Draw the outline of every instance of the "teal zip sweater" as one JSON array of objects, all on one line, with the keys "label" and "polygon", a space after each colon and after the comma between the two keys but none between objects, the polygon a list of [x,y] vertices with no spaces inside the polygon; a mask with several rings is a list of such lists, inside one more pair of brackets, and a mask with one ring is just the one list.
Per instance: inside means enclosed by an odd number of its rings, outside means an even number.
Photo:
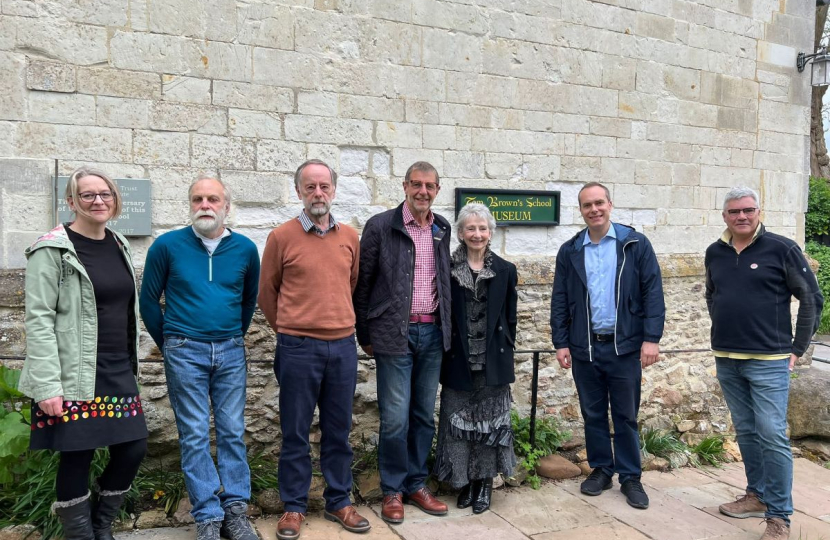
[{"label": "teal zip sweater", "polygon": [[[248,330],[256,305],[260,264],[257,248],[251,240],[237,233],[224,237],[211,256],[190,226],[166,233],[157,238],[150,248],[146,259],[139,303],[141,316],[148,331],[162,352],[165,335],[179,336],[207,342],[217,341],[243,336]],[[165,299],[165,308],[163,313],[159,302],[163,292]]]}]

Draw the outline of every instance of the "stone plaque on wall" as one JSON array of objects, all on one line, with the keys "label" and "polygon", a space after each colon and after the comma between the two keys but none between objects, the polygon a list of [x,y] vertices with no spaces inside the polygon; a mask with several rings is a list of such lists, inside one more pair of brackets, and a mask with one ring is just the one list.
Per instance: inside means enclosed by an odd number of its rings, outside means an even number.
[{"label": "stone plaque on wall", "polygon": [[[118,187],[123,200],[121,215],[107,222],[108,227],[126,236],[151,236],[151,214],[150,179],[131,179],[112,179]],[[58,176],[55,198],[57,221],[59,223],[72,220],[72,214],[65,200],[64,195],[68,180],[68,176]]]}]

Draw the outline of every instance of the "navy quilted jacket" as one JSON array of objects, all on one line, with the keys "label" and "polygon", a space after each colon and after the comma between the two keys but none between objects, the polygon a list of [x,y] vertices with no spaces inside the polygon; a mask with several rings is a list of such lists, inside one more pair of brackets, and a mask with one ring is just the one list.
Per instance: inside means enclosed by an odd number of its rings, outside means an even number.
[{"label": "navy quilted jacket", "polygon": [[[397,207],[374,216],[367,221],[361,238],[359,276],[353,299],[356,316],[356,330],[358,343],[362,346],[371,345],[375,354],[402,355],[408,352],[408,330],[414,272],[415,252],[414,242],[403,227],[403,203]],[[450,349],[451,323],[450,265],[449,261],[450,223],[439,214],[434,214],[433,234],[439,304],[440,319],[445,351]]]}]

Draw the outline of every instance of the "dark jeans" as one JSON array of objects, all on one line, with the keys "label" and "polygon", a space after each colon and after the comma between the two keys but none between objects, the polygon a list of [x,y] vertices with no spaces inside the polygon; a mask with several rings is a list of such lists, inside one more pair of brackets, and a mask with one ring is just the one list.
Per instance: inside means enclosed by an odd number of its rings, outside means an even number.
[{"label": "dark jeans", "polygon": [[[616,470],[620,483],[630,478],[640,478],[641,466],[637,417],[639,409],[642,370],[639,351],[623,356],[616,356],[613,342],[593,342],[593,363],[583,359],[574,359],[572,366],[573,374],[578,393],[581,411],[584,420],[586,445],[588,460],[592,468],[600,467],[611,477]],[[614,426],[613,453],[608,417],[609,402]]]},{"label": "dark jeans", "polygon": [[435,430],[434,415],[443,351],[442,332],[440,326],[431,323],[409,324],[408,353],[401,356],[376,354],[378,403],[380,415],[379,464],[382,492],[386,495],[394,493],[412,493],[423,487],[428,476],[427,459],[431,448]]},{"label": "dark jeans", "polygon": [[[123,491],[129,488],[136,475],[147,450],[147,438],[136,440],[109,446],[110,459],[102,474],[97,480],[100,489],[104,491]],[[58,501],[69,501],[85,496],[89,490],[89,480],[90,466],[94,457],[95,449],[86,450],[61,452],[56,479],[56,495]]]},{"label": "dark jeans", "polygon": [[283,434],[278,473],[280,497],[285,504],[285,511],[306,513],[312,473],[309,438],[315,407],[319,407],[321,469],[327,486],[324,492],[327,511],[334,512],[351,504],[349,496],[352,485],[351,465],[353,454],[349,441],[352,416],[352,407],[356,384],[357,356],[354,335],[338,340],[327,341],[278,333],[278,343],[275,356],[274,371],[280,387],[279,400],[281,426]]}]

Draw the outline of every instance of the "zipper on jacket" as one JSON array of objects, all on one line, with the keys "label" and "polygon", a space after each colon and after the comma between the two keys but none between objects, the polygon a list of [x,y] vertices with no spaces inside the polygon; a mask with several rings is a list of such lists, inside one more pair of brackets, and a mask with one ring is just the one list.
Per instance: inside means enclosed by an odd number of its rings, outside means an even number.
[{"label": "zipper on jacket", "polygon": [[617,294],[617,302],[615,314],[614,341],[615,353],[619,356],[617,341],[617,324],[621,291],[622,291],[621,282],[622,275],[626,261],[626,247],[631,244],[638,242],[638,240],[634,239],[627,242],[623,245],[623,260],[618,277]]},{"label": "zipper on jacket", "polygon": [[592,341],[591,330],[590,305],[589,292],[586,287],[586,312],[588,332],[588,339],[589,361],[591,362],[593,361],[592,356]]},{"label": "zipper on jacket", "polygon": [[213,271],[212,264],[212,253],[209,253],[209,282],[212,282],[212,269]]}]

